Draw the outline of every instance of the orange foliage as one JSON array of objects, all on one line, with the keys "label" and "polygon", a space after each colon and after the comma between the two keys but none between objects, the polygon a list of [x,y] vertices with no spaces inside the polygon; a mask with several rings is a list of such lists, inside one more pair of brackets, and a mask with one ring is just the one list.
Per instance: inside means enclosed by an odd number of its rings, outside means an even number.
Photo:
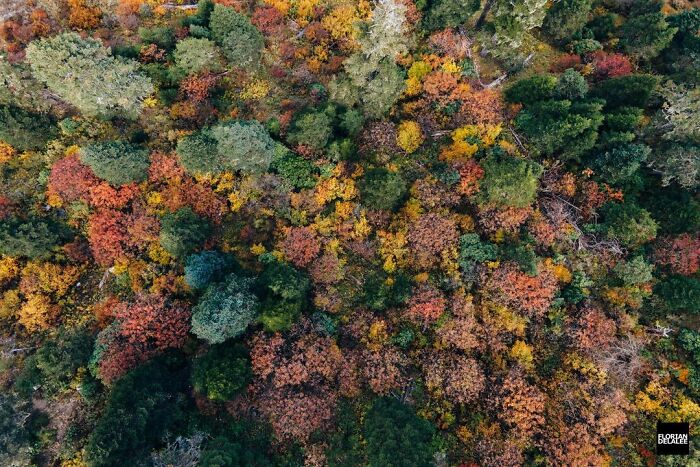
[{"label": "orange foliage", "polygon": [[499,303],[532,317],[542,317],[549,307],[557,289],[557,280],[553,273],[547,268],[538,268],[538,274],[534,277],[520,271],[514,263],[505,263],[497,268],[490,277],[486,280],[484,288],[486,293]]},{"label": "orange foliage", "polygon": [[661,239],[654,253],[654,259],[656,264],[668,267],[674,273],[691,276],[700,270],[700,238],[692,236],[686,233],[674,238],[665,238]]},{"label": "orange foliage", "polygon": [[70,27],[77,29],[94,29],[100,24],[102,16],[102,11],[97,6],[88,6],[85,0],[67,0],[69,10],[68,23]]}]

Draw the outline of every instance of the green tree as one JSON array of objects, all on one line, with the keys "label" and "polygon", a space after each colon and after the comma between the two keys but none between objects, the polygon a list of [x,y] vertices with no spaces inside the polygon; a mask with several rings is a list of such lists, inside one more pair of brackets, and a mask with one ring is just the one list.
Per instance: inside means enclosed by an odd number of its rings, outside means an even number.
[{"label": "green tree", "polygon": [[212,37],[222,48],[225,56],[233,65],[239,68],[246,68],[259,65],[261,52],[264,47],[264,38],[258,29],[253,25],[247,17],[239,13],[235,9],[216,3],[211,13],[209,26],[212,32]]},{"label": "green tree", "polygon": [[620,261],[613,269],[614,274],[625,286],[631,286],[650,282],[653,278],[653,272],[654,266],[646,262],[643,256],[639,255],[627,261]]},{"label": "green tree", "polygon": [[183,358],[170,355],[154,359],[124,376],[115,383],[109,395],[105,408],[90,435],[85,450],[86,464],[96,467],[108,467],[120,465],[137,465],[163,437],[167,431],[175,427],[184,417],[188,397],[183,394],[187,377],[179,373],[185,365]]},{"label": "green tree", "polygon": [[277,145],[260,123],[256,121],[243,121],[235,120],[216,125],[184,138],[179,141],[176,150],[184,167],[189,171],[196,174],[218,174],[225,171],[233,171],[240,170],[244,172],[254,173],[266,171],[275,155]]},{"label": "green tree", "polygon": [[432,449],[430,445],[435,429],[428,421],[418,417],[411,408],[392,398],[380,398],[375,401],[365,417],[363,425],[363,432],[366,441],[368,464],[373,467],[400,467],[404,466],[425,467],[433,465]]},{"label": "green tree", "polygon": [[212,344],[221,343],[228,339],[241,335],[255,319],[259,308],[258,298],[251,292],[254,280],[246,277],[231,274],[221,283],[210,285],[200,299],[199,303],[192,309],[192,332],[198,337]]},{"label": "green tree", "polygon": [[264,257],[265,269],[258,279],[257,285],[264,299],[261,307],[262,311],[260,320],[266,330],[270,332],[276,332],[285,330],[291,327],[301,313],[307,302],[307,296],[310,286],[310,282],[307,276],[290,265],[272,258]]},{"label": "green tree", "polygon": [[318,150],[323,149],[327,144],[332,134],[332,119],[326,112],[311,112],[304,114],[294,122],[293,128],[289,135],[289,141],[296,144],[302,144]]},{"label": "green tree", "polygon": [[429,30],[443,29],[447,27],[457,27],[464,24],[480,7],[480,0],[436,0],[429,3],[429,8],[423,21],[424,27]]},{"label": "green tree", "polygon": [[631,202],[626,202],[622,204],[616,203],[608,203],[600,210],[603,216],[604,222],[602,226],[603,231],[609,239],[616,240],[626,247],[635,248],[655,238],[658,227],[648,211]]},{"label": "green tree", "polygon": [[25,111],[17,107],[11,106],[0,105],[0,141],[4,141],[21,151],[28,150],[36,150],[43,149],[47,142],[51,139],[56,136],[56,128],[52,120],[46,116]]},{"label": "green tree", "polygon": [[140,112],[145,98],[154,91],[149,79],[138,72],[138,64],[134,61],[112,56],[109,49],[104,47],[100,41],[91,38],[83,39],[78,34],[70,32],[60,34],[50,38],[43,38],[30,43],[26,50],[27,59],[30,64],[33,75],[59,97],[78,108],[84,115],[110,118],[116,116],[135,118]]},{"label": "green tree", "polygon": [[275,152],[275,156],[270,167],[295,188],[299,189],[312,188],[316,185],[316,176],[318,171],[314,163],[289,150],[280,143]]},{"label": "green tree", "polygon": [[193,365],[192,381],[195,391],[206,395],[210,400],[225,401],[233,399],[236,395],[246,388],[252,377],[250,361],[245,347],[238,345],[215,345],[206,354],[194,360]]},{"label": "green tree", "polygon": [[396,209],[405,197],[407,192],[407,185],[405,179],[397,172],[391,172],[384,168],[377,168],[367,171],[359,185],[362,200],[364,204],[373,209],[392,210]]},{"label": "green tree", "polygon": [[481,182],[481,190],[479,194],[479,200],[481,204],[499,207],[508,207],[523,208],[528,206],[535,200],[539,183],[538,179],[544,169],[540,165],[528,160],[517,157],[492,155],[482,161],[482,167],[484,171],[484,176]]},{"label": "green tree", "polygon": [[185,281],[190,288],[197,290],[204,289],[212,282],[222,279],[226,272],[230,271],[233,264],[232,257],[218,251],[207,250],[188,256],[185,262],[184,275]]},{"label": "green tree", "polygon": [[557,85],[557,79],[554,75],[547,74],[543,75],[534,75],[528,78],[520,79],[506,89],[504,93],[505,98],[510,102],[515,103],[521,103],[526,106],[535,104],[543,100],[548,100],[553,98]]},{"label": "green tree", "polygon": [[28,429],[27,424],[30,413],[28,405],[26,402],[19,400],[7,391],[2,391],[0,394],[0,464],[11,467],[20,466],[31,465],[31,435]]},{"label": "green tree", "polygon": [[560,43],[569,40],[574,36],[581,31],[588,21],[588,16],[591,10],[592,4],[592,0],[561,0],[556,2],[548,9],[542,26],[542,30],[554,39]]},{"label": "green tree", "polygon": [[621,28],[620,44],[625,50],[630,55],[643,60],[648,60],[655,57],[670,44],[678,28],[669,27],[665,14],[661,11],[664,3],[659,0],[642,0],[635,2],[628,18]]},{"label": "green tree", "polygon": [[205,71],[218,72],[221,68],[221,62],[220,53],[215,43],[207,39],[201,38],[185,38],[177,43],[175,51],[173,55],[176,67],[188,74],[193,74]]},{"label": "green tree", "polygon": [[621,183],[630,179],[638,170],[645,161],[651,152],[651,148],[642,144],[620,144],[598,155],[595,164],[599,174],[607,181],[614,184]]},{"label": "green tree", "polygon": [[92,142],[80,149],[80,161],[90,167],[96,175],[113,185],[118,186],[133,182],[140,182],[145,180],[150,162],[147,150],[135,145],[121,141]]},{"label": "green tree", "polygon": [[681,313],[700,313],[700,282],[697,278],[677,275],[673,275],[659,282],[654,288],[654,294],[659,297],[667,311],[674,314]]},{"label": "green tree", "polygon": [[661,175],[661,181],[664,186],[667,186],[674,182],[686,189],[693,190],[700,186],[700,145],[691,144],[686,142],[685,144],[681,143],[672,143],[655,149],[649,162],[652,169]]},{"label": "green tree", "polygon": [[606,109],[614,109],[622,107],[632,107],[645,108],[652,92],[656,87],[658,82],[657,78],[651,75],[643,74],[633,74],[624,76],[607,79],[598,84],[591,92],[592,97],[596,97],[604,99]]},{"label": "green tree", "polygon": [[201,218],[188,207],[181,208],[174,212],[165,214],[161,221],[161,228],[159,240],[162,247],[171,255],[177,258],[181,258],[186,256],[201,246],[211,233],[211,226],[207,221]]},{"label": "green tree", "polygon": [[26,221],[14,216],[0,222],[0,254],[17,257],[26,257],[32,259],[48,259],[56,246],[68,240],[69,234],[67,228],[53,221],[31,216]]}]

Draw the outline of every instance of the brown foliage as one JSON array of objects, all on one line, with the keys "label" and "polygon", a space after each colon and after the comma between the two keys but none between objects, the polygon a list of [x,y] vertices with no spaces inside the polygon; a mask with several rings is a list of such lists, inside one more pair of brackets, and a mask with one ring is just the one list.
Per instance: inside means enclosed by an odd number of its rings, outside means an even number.
[{"label": "brown foliage", "polygon": [[315,232],[309,227],[291,227],[286,237],[282,243],[282,250],[288,260],[298,267],[305,267],[316,258],[320,251],[321,246]]},{"label": "brown foliage", "polygon": [[428,268],[436,264],[439,260],[440,253],[447,248],[457,244],[459,235],[455,221],[444,217],[432,212],[429,212],[420,216],[409,228],[408,233],[408,240],[415,261],[418,266],[424,268]]},{"label": "brown foliage", "polygon": [[460,404],[466,404],[475,400],[484,388],[485,384],[484,374],[476,360],[466,356],[454,353],[442,351],[428,353],[422,360],[423,375],[427,387],[438,396]]},{"label": "brown foliage", "polygon": [[534,277],[520,271],[514,263],[505,263],[497,268],[484,283],[484,291],[495,300],[505,306],[511,307],[531,317],[542,317],[549,307],[557,289],[557,279],[549,269],[538,268],[538,274]]}]

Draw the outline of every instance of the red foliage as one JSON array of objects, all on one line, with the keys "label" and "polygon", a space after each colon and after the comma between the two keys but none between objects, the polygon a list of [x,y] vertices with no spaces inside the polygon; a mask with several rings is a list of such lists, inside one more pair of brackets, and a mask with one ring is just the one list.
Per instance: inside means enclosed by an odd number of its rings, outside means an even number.
[{"label": "red foliage", "polygon": [[266,7],[258,8],[254,11],[251,21],[262,33],[268,36],[276,34],[284,25],[284,17],[278,9],[267,5]]},{"label": "red foliage", "polygon": [[377,352],[369,351],[364,352],[361,359],[362,367],[362,372],[372,391],[380,395],[386,395],[391,391],[400,388],[406,384],[407,380],[405,373],[405,368],[408,364],[408,359],[394,347],[386,347]]},{"label": "red foliage", "polygon": [[71,155],[56,161],[53,165],[49,176],[47,194],[58,196],[65,202],[71,202],[79,200],[87,200],[92,189],[101,183],[89,167],[81,163],[77,155]]},{"label": "red foliage", "polygon": [[466,162],[460,163],[456,167],[460,176],[460,180],[458,188],[458,192],[466,196],[471,196],[475,194],[479,191],[479,180],[484,176],[484,171],[475,159],[471,159]]},{"label": "red foliage", "polygon": [[486,232],[490,233],[494,233],[500,230],[506,233],[515,233],[519,228],[528,218],[533,212],[531,207],[520,208],[508,207],[504,209],[489,208],[482,209],[479,213],[479,223]]},{"label": "red foliage", "polygon": [[306,266],[319,254],[321,246],[315,232],[310,227],[291,227],[286,237],[282,243],[282,250],[288,260],[292,262],[295,266],[302,267]]},{"label": "red foliage", "polygon": [[179,303],[168,304],[163,297],[158,295],[139,295],[134,303],[118,303],[114,308],[113,315],[116,320],[116,332],[110,334],[108,348],[99,364],[99,373],[102,380],[108,384],[134,367],[166,349],[183,347],[189,331],[190,312],[185,306]]},{"label": "red foliage", "polygon": [[194,103],[200,103],[207,99],[211,91],[217,84],[219,80],[219,76],[208,72],[199,74],[191,75],[182,80],[180,84],[180,90],[187,98],[189,100]]},{"label": "red foliage", "polygon": [[425,356],[422,362],[423,373],[427,387],[441,395],[446,399],[461,404],[466,404],[476,399],[484,388],[485,384],[485,377],[476,360],[463,355],[447,352],[434,352]]},{"label": "red foliage", "polygon": [[102,182],[97,185],[90,188],[90,203],[94,206],[100,208],[102,207],[107,208],[120,209],[126,206],[132,200],[140,194],[139,189],[137,184],[133,183],[121,186],[116,188],[105,182]]},{"label": "red foliage", "polygon": [[443,294],[438,290],[430,286],[422,285],[410,299],[408,303],[407,316],[413,321],[427,326],[435,321],[446,311],[447,305],[447,301]]},{"label": "red foliage", "polygon": [[484,290],[497,302],[521,312],[531,317],[542,317],[549,307],[557,289],[557,281],[552,272],[544,268],[539,268],[538,274],[534,277],[520,271],[514,263],[505,263],[498,267],[485,282]]},{"label": "red foliage", "polygon": [[481,123],[486,124],[494,124],[498,123],[502,120],[503,106],[502,98],[500,92],[494,89],[488,89],[476,90],[469,88],[464,88],[460,87],[455,94],[455,97],[460,100],[459,123],[477,124]]},{"label": "red foliage", "polygon": [[430,212],[422,215],[409,227],[408,236],[408,242],[411,247],[411,251],[418,266],[423,267],[430,267],[439,261],[441,252],[447,248],[457,244],[459,234],[457,228],[455,221],[441,216],[435,213]]},{"label": "red foliage", "polygon": [[668,267],[672,272],[688,276],[697,273],[700,268],[700,238],[692,236],[686,233],[674,238],[665,238],[660,241],[654,252],[654,260],[656,264]]},{"label": "red foliage", "polygon": [[315,284],[332,284],[338,282],[342,277],[343,273],[341,264],[337,256],[333,254],[325,254],[314,260],[309,271],[312,279]]},{"label": "red foliage", "polygon": [[315,431],[327,426],[333,415],[337,400],[337,396],[329,391],[323,390],[311,392],[296,392],[283,389],[281,390],[271,390],[260,398],[259,405],[260,410],[269,420],[277,438],[282,441],[295,440],[303,444],[307,443],[311,434]]},{"label": "red foliage", "polygon": [[151,164],[148,170],[148,178],[150,182],[173,183],[178,183],[185,175],[185,171],[180,164],[176,156],[158,152],[151,155]]},{"label": "red foliage", "polygon": [[589,306],[583,310],[576,324],[576,328],[573,332],[574,343],[579,349],[589,352],[595,352],[607,348],[614,341],[617,330],[617,326],[614,320],[608,317],[602,310],[595,307]]},{"label": "red foliage", "polygon": [[595,66],[594,77],[597,79],[604,79],[628,75],[632,73],[633,69],[632,65],[628,57],[622,54],[614,53],[609,53],[602,51],[597,51],[590,56],[591,63]]},{"label": "red foliage", "polygon": [[458,33],[453,29],[449,28],[434,33],[430,36],[429,41],[430,46],[439,53],[449,56],[455,60],[462,60],[467,57],[469,48],[469,40],[463,35]]},{"label": "red foliage", "polygon": [[125,245],[128,240],[127,223],[127,216],[122,212],[111,209],[101,209],[91,215],[88,224],[88,239],[93,256],[98,264],[102,266],[111,266],[116,259],[125,255]]},{"label": "red foliage", "polygon": [[579,67],[581,63],[581,59],[579,55],[573,54],[562,54],[556,61],[552,63],[550,67],[550,71],[554,73],[561,73],[568,69],[572,68],[575,69]]},{"label": "red foliage", "polygon": [[524,440],[530,437],[535,437],[545,426],[546,422],[544,416],[546,397],[540,390],[526,381],[525,376],[520,370],[511,370],[499,388],[499,394],[497,398],[498,412],[500,417],[504,423],[512,427],[516,438]]}]

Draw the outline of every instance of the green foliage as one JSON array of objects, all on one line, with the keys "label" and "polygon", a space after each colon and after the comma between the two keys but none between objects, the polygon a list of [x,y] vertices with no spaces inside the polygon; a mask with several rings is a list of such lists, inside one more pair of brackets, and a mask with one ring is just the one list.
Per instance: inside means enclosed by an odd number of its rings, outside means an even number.
[{"label": "green foliage", "polygon": [[538,179],[544,169],[540,165],[520,157],[491,155],[481,162],[484,172],[484,176],[481,182],[481,190],[479,194],[479,202],[483,205],[501,207],[512,207],[521,208],[529,206],[535,199],[538,187]]},{"label": "green foliage", "polygon": [[601,210],[604,219],[603,230],[606,236],[610,239],[619,241],[624,246],[630,248],[635,248],[655,238],[658,227],[648,211],[629,201],[622,204],[614,203],[608,203]]},{"label": "green foliage", "polygon": [[116,116],[135,118],[140,112],[145,98],[154,91],[149,79],[138,73],[138,63],[119,57],[111,57],[110,50],[102,46],[100,41],[93,39],[82,39],[78,34],[70,32],[31,42],[25,51],[34,76],[62,99],[78,108],[84,115],[110,118]]},{"label": "green foliage", "polygon": [[615,265],[613,272],[618,279],[626,286],[631,286],[650,282],[653,278],[653,272],[654,266],[646,262],[643,256],[637,256],[628,261],[622,261]]},{"label": "green foliage", "polygon": [[607,79],[598,84],[592,91],[592,96],[604,99],[606,103],[606,109],[613,109],[623,107],[637,107],[642,108],[646,107],[648,101],[658,82],[657,78],[651,75],[641,74],[634,74],[625,76]]},{"label": "green foliage", "polygon": [[165,49],[171,49],[175,42],[175,36],[174,32],[171,28],[163,26],[159,27],[140,27],[138,30],[138,34],[144,44],[155,44],[159,47]]},{"label": "green foliage", "polygon": [[482,242],[478,233],[468,233],[460,236],[460,242],[459,263],[464,273],[468,275],[472,273],[476,265],[487,262],[496,260],[498,251],[496,245],[486,242]]},{"label": "green foliage", "polygon": [[40,387],[43,395],[54,395],[66,389],[76,374],[79,368],[86,366],[92,351],[93,338],[84,330],[75,330],[61,329],[56,336],[43,342],[34,354],[27,358],[22,372],[15,384],[23,393],[28,395],[32,393],[34,387]]},{"label": "green foliage", "polygon": [[505,90],[504,95],[509,102],[516,103],[521,103],[524,105],[532,105],[544,100],[552,99],[557,86],[557,78],[552,75],[533,75],[532,77],[519,80]]},{"label": "green foliage", "polygon": [[204,394],[211,400],[222,401],[231,400],[236,395],[245,389],[252,377],[250,362],[246,349],[240,345],[217,345],[210,348],[208,352],[202,356],[195,359],[193,364],[192,383],[195,391]]},{"label": "green foliage", "polygon": [[266,330],[270,332],[276,332],[289,329],[296,320],[305,306],[310,285],[308,277],[288,264],[271,259],[265,266],[265,268],[258,281],[258,287],[265,298],[262,305],[262,312],[260,320]]},{"label": "green foliage", "polygon": [[[231,419],[224,419],[222,424],[223,429],[216,430],[212,439],[207,442],[197,466],[206,467],[257,467],[262,466],[285,465],[285,462],[279,462],[267,453],[270,448],[271,441],[268,432],[251,420],[239,421]],[[294,463],[287,463],[287,465],[301,465]]]},{"label": "green foliage", "polygon": [[595,164],[599,174],[607,181],[613,184],[618,184],[630,179],[638,170],[647,159],[652,150],[644,144],[621,144],[599,154]]},{"label": "green foliage", "polygon": [[407,183],[400,173],[389,171],[384,168],[375,168],[367,171],[359,185],[360,192],[363,203],[372,209],[393,210],[397,208],[404,199],[407,193]]},{"label": "green foliage", "polygon": [[695,365],[700,366],[700,332],[692,329],[684,328],[679,331],[678,340],[682,348],[690,354],[691,358]]},{"label": "green foliage", "polygon": [[359,102],[365,115],[369,118],[378,118],[387,113],[403,92],[406,84],[402,70],[392,61],[385,59],[380,61],[374,66],[360,54],[349,56],[344,63],[347,74],[329,85],[330,94],[335,101],[345,105],[352,106]]},{"label": "green foliage", "polygon": [[481,1],[479,0],[436,0],[431,2],[428,10],[423,21],[424,27],[429,30],[443,29],[447,27],[457,27],[462,25],[475,13],[479,10]]},{"label": "green foliage", "polygon": [[342,401],[339,406],[336,416],[337,428],[330,437],[329,446],[326,452],[329,467],[353,467],[361,465],[366,465],[366,455],[362,440],[362,427],[353,411],[352,405],[347,401]]},{"label": "green foliage", "polygon": [[227,59],[236,67],[243,69],[258,65],[261,57],[261,52],[264,47],[264,38],[258,29],[252,25],[249,19],[232,8],[216,3],[210,17],[210,27],[213,39],[221,46]]},{"label": "green foliage", "polygon": [[673,275],[658,283],[654,288],[654,293],[662,302],[665,309],[670,313],[700,313],[700,281],[696,278],[677,275]]},{"label": "green foliage", "polygon": [[21,151],[28,150],[36,150],[43,149],[47,142],[56,135],[56,128],[51,119],[45,116],[28,112],[17,107],[11,106],[0,105],[0,141],[4,141]]},{"label": "green foliage", "polygon": [[192,309],[192,333],[212,344],[221,343],[230,338],[236,337],[244,332],[249,325],[254,321],[258,311],[259,305],[257,297],[252,292],[253,279],[231,274],[220,283],[210,285],[201,297],[199,303]]},{"label": "green foliage", "polygon": [[289,141],[295,144],[301,144],[317,150],[321,150],[327,145],[332,133],[332,120],[326,112],[311,112],[304,114],[294,122],[293,128],[289,135]]},{"label": "green foliage", "polygon": [[184,363],[182,359],[167,355],[163,357],[159,357],[129,373],[115,383],[109,395],[105,409],[89,437],[85,450],[85,457],[88,465],[96,467],[109,467],[119,465],[137,465],[156,443],[160,442],[166,431],[172,430],[182,418],[186,399],[183,393],[187,379],[178,370]]},{"label": "green foliage", "polygon": [[592,0],[561,0],[554,3],[548,10],[542,26],[542,30],[558,42],[563,42],[570,39],[579,33],[588,20],[588,16],[592,6]]},{"label": "green foliage", "polygon": [[232,268],[233,262],[233,257],[217,251],[207,250],[188,256],[185,262],[184,275],[186,284],[193,289],[198,290],[203,289],[212,282],[219,281]]},{"label": "green foliage", "polygon": [[140,147],[121,141],[108,141],[89,144],[80,149],[80,161],[90,167],[96,175],[113,185],[118,186],[133,182],[141,182],[146,178],[149,165],[148,151]]},{"label": "green foliage", "polygon": [[312,162],[287,149],[280,144],[275,152],[275,156],[270,167],[295,188],[299,189],[310,188],[314,187],[316,182],[317,168]]},{"label": "green foliage", "polygon": [[171,255],[177,258],[183,258],[201,246],[209,236],[211,231],[211,227],[207,221],[201,218],[188,207],[164,215],[161,221],[161,229],[159,239],[160,245]]},{"label": "green foliage", "polygon": [[366,442],[368,462],[370,466],[395,467],[406,466],[425,467],[433,465],[432,452],[430,443],[435,430],[433,426],[427,421],[418,417],[411,408],[392,398],[380,398],[375,401],[365,417],[363,425],[363,431]]},{"label": "green foliage", "polygon": [[50,220],[34,217],[23,220],[16,217],[12,217],[8,219],[0,221],[0,254],[16,257],[26,257],[32,259],[48,259],[55,247],[68,239],[69,233],[66,228]]},{"label": "green foliage", "polygon": [[2,391],[0,394],[0,464],[12,467],[18,466],[31,465],[31,446],[30,448],[31,435],[28,429],[28,425],[27,421],[29,414],[29,405],[22,401],[17,399],[7,391]]},{"label": "green foliage", "polygon": [[555,92],[559,98],[571,100],[581,99],[585,97],[588,91],[588,85],[585,79],[578,71],[571,69],[567,69],[564,73],[559,76],[556,87]]},{"label": "green foliage", "polygon": [[190,172],[197,174],[218,174],[225,171],[234,171],[238,170],[253,173],[266,171],[275,155],[276,145],[262,125],[256,121],[250,121],[232,120],[203,130],[180,140],[176,150],[184,167]]},{"label": "green foliage", "polygon": [[621,28],[620,44],[625,50],[630,55],[643,60],[648,60],[655,57],[670,44],[678,29],[668,26],[665,15],[661,10],[664,2],[657,0],[640,0],[634,4],[628,19]]},{"label": "green foliage", "polygon": [[674,182],[686,189],[693,190],[700,186],[700,145],[684,142],[678,143],[675,142],[662,146],[653,152],[649,165],[661,175],[661,181],[664,186],[667,186]]},{"label": "green foliage", "polygon": [[174,58],[176,66],[187,74],[193,74],[205,71],[217,72],[221,69],[220,56],[219,50],[214,42],[203,38],[185,38],[177,43],[174,54]]},{"label": "green foliage", "polygon": [[399,274],[393,277],[393,282],[388,283],[386,274],[382,272],[371,272],[366,278],[363,285],[363,303],[373,310],[380,311],[388,308],[402,305],[407,301],[411,294],[412,288],[410,280],[405,274]]}]

